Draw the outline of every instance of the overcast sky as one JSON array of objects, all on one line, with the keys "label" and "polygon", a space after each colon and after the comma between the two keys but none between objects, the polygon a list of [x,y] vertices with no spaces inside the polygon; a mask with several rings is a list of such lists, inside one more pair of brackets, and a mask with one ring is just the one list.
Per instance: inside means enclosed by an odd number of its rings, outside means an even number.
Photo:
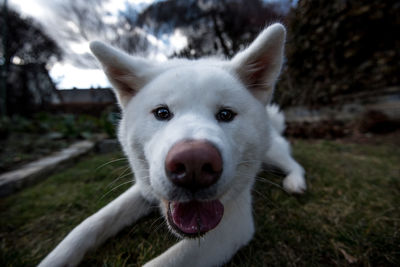
[{"label": "overcast sky", "polygon": [[[68,45],[69,50],[76,55],[65,55],[66,59],[62,62],[57,62],[50,71],[50,75],[57,84],[58,89],[66,89],[74,87],[80,88],[101,87],[107,87],[109,84],[105,76],[101,70],[97,68],[84,68],[78,67],[67,58],[70,56],[78,56],[90,52],[88,42],[62,42],[61,46]],[[58,2],[63,0],[9,0],[9,4],[18,11],[24,15],[31,16],[40,22],[45,27],[47,32],[56,40],[60,40],[58,28],[62,22],[57,20],[56,14]],[[171,52],[172,47],[165,46],[162,42],[158,42],[157,38],[149,36],[150,41],[159,46],[157,53],[149,56],[159,60],[165,60],[167,54]],[[125,0],[113,0],[104,7],[113,14],[123,9]],[[185,45],[185,38],[177,33],[170,44],[180,47]],[[134,0],[133,2],[143,7],[153,2],[155,0]]]},{"label": "overcast sky", "polygon": [[[61,35],[60,27],[64,26],[77,27],[72,24],[70,26],[67,21],[61,21],[57,14],[58,5],[68,0],[9,0],[9,5],[24,15],[30,16],[39,21],[45,28],[48,34],[54,38],[67,53],[63,62],[57,62],[50,71],[50,75],[57,84],[58,89],[66,89],[74,87],[80,88],[101,87],[107,87],[109,84],[103,72],[94,65],[86,60],[84,56],[90,53],[89,46],[89,42],[80,40],[76,42],[65,40]],[[173,52],[186,47],[186,39],[179,31],[175,31],[173,35],[164,40],[160,40],[148,33],[147,39],[155,49],[149,56],[154,59],[162,61],[167,59],[167,56]],[[112,0],[105,5],[105,9],[112,15],[108,18],[112,21],[114,15],[125,8],[125,4],[126,0]],[[162,0],[130,0],[129,2],[135,4],[138,9],[142,9],[153,2]],[[81,65],[76,63],[82,57]],[[86,4],[84,0],[78,3]],[[278,0],[263,0],[266,1],[280,1]],[[85,65],[87,67],[77,67]]]}]

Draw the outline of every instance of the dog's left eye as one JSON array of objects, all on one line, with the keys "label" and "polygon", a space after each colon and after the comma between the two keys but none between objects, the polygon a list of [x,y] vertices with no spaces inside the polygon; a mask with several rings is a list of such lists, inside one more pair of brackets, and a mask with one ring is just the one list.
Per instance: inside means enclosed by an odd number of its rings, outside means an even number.
[{"label": "dog's left eye", "polygon": [[159,107],[152,111],[154,115],[157,120],[170,120],[172,118],[172,114],[169,110],[168,107]]},{"label": "dog's left eye", "polygon": [[216,115],[216,119],[220,122],[229,122],[233,120],[236,115],[236,113],[228,109],[221,109]]}]

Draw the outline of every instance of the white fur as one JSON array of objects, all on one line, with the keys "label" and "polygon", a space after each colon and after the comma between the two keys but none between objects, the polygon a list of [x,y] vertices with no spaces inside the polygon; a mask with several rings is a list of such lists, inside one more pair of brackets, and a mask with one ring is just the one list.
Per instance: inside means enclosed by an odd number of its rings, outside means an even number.
[{"label": "white fur", "polygon": [[[40,266],[76,266],[88,250],[96,247],[105,240],[150,211],[152,205],[158,204],[165,217],[167,209],[164,201],[178,201],[219,199],[224,206],[224,214],[220,224],[199,239],[184,239],[144,266],[218,266],[228,261],[239,249],[250,241],[254,232],[251,204],[251,189],[262,162],[277,166],[288,174],[283,183],[286,191],[300,193],[305,190],[304,170],[290,155],[289,143],[281,136],[284,129],[284,118],[277,107],[268,105],[282,64],[285,29],[281,24],[274,24],[263,31],[253,43],[230,61],[209,60],[172,60],[162,64],[131,56],[99,42],[92,42],[91,49],[101,63],[116,92],[123,114],[119,127],[119,140],[135,174],[135,184],[118,198],[80,224],[41,262]],[[216,183],[200,193],[189,194],[169,181],[164,169],[166,155],[173,145],[185,139],[206,140],[215,145],[222,157],[223,169],[221,177]],[[174,116],[169,122],[156,120],[152,111],[161,104],[167,105]],[[215,115],[222,108],[230,108],[238,115],[230,122],[217,122]]]},{"label": "white fur", "polygon": [[274,104],[271,104],[266,106],[266,110],[268,115],[270,119],[270,122],[271,124],[280,135],[282,135],[285,129],[285,118],[282,112],[281,113],[278,106]]}]

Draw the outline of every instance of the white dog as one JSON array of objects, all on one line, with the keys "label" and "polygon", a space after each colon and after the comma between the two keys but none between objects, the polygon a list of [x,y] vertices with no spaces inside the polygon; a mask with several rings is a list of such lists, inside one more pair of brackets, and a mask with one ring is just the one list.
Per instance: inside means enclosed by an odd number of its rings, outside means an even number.
[{"label": "white dog", "polygon": [[254,230],[251,202],[251,190],[262,163],[278,166],[288,174],[282,183],[286,191],[293,193],[302,193],[306,188],[303,168],[291,157],[288,143],[281,135],[284,128],[284,119],[277,107],[269,105],[275,83],[281,70],[286,31],[282,24],[274,24],[263,31],[252,44],[229,61],[210,59],[196,60],[175,59],[163,63],[153,62],[143,58],[133,57],[99,42],[91,42],[91,50],[101,63],[116,93],[123,115],[119,128],[119,140],[135,174],[135,184],[116,199],[80,224],[41,262],[40,266],[75,266],[80,262],[85,253],[148,213],[155,203],[159,206],[171,231],[183,239],[144,266],[218,266],[230,260],[236,251],[251,240]]}]

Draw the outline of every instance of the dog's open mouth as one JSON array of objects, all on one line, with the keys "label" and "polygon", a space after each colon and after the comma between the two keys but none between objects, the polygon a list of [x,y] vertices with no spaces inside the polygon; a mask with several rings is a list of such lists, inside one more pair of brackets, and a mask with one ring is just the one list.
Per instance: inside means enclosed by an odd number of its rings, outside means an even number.
[{"label": "dog's open mouth", "polygon": [[172,228],[182,235],[188,237],[197,237],[203,235],[207,232],[213,229],[218,225],[221,220],[223,216],[224,211],[224,207],[219,200],[207,201],[202,202],[193,200],[189,202],[168,202],[168,221]]}]

